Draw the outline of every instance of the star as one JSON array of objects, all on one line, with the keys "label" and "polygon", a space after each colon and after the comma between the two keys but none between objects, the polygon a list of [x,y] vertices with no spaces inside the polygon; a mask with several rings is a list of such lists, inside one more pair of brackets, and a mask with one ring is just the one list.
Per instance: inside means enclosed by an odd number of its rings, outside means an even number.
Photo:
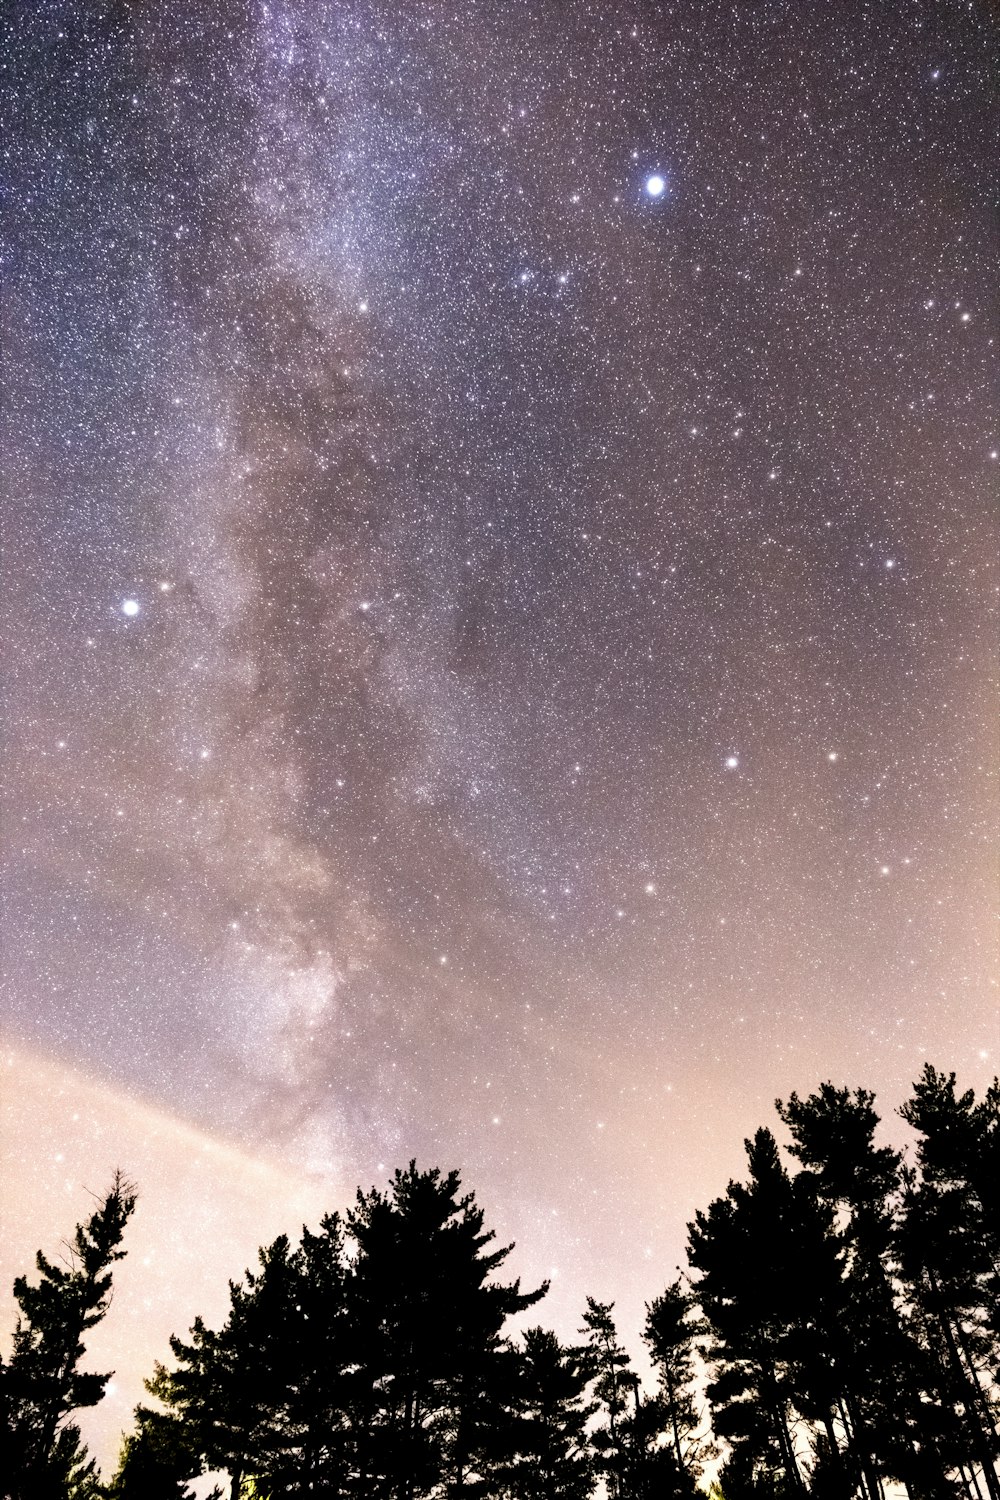
[{"label": "star", "polygon": [[725,759],[725,767],[730,770],[734,770],[738,768],[740,763],[737,755],[732,754]]},{"label": "star", "polygon": [[128,618],[133,618],[139,615],[141,607],[139,601],[134,598],[127,598],[120,603],[120,612]]},{"label": "star", "polygon": [[663,176],[656,174],[652,174],[646,179],[645,186],[645,190],[648,196],[655,199],[663,195],[666,188],[666,182]]}]

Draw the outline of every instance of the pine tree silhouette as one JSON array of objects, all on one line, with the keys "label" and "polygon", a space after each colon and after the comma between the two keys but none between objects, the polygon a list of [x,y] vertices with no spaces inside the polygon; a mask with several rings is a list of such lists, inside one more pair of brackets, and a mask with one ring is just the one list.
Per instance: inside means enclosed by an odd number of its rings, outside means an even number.
[{"label": "pine tree silhouette", "polygon": [[136,1190],[119,1171],[104,1198],[86,1223],[78,1226],[68,1248],[68,1264],[59,1266],[39,1251],[35,1260],[39,1279],[32,1285],[24,1275],[14,1281],[14,1295],[20,1309],[9,1362],[0,1365],[0,1491],[6,1500],[54,1500],[71,1492],[81,1497],[97,1493],[95,1467],[86,1454],[78,1430],[68,1419],[74,1411],[99,1403],[111,1375],[81,1371],[85,1335],[105,1317],[112,1297],[112,1266],[126,1254],[121,1247],[125,1227],[136,1205]]},{"label": "pine tree silhouette", "polygon": [[977,1104],[973,1091],[957,1094],[955,1074],[945,1075],[927,1064],[900,1114],[918,1132],[917,1169],[905,1173],[904,1211],[896,1240],[902,1273],[922,1321],[928,1349],[940,1372],[939,1398],[949,1409],[958,1437],[956,1461],[975,1465],[990,1500],[1000,1500],[1000,1480],[995,1469],[1000,1450],[996,1391],[997,1369],[997,1291],[1000,1268],[998,1155],[1000,1151],[1000,1100],[996,1080],[983,1101]]},{"label": "pine tree silhouette", "polygon": [[484,1217],[472,1194],[461,1194],[458,1173],[420,1172],[413,1161],[405,1171],[397,1171],[388,1193],[359,1193],[356,1208],[347,1217],[348,1232],[357,1245],[355,1305],[362,1347],[368,1350],[359,1373],[364,1382],[368,1421],[361,1436],[367,1493],[390,1500],[415,1500],[442,1485],[453,1495],[477,1493],[485,1473],[505,1459],[516,1387],[515,1363],[502,1332],[506,1320],[540,1300],[548,1286],[523,1294],[519,1285],[491,1281],[512,1247],[488,1250],[495,1233],[484,1229]]},{"label": "pine tree silhouette", "polygon": [[516,1441],[517,1454],[510,1465],[505,1481],[510,1494],[528,1500],[587,1500],[593,1491],[594,1473],[587,1436],[587,1424],[597,1407],[587,1399],[589,1372],[583,1349],[563,1346],[552,1331],[537,1327],[525,1331],[519,1364]]},{"label": "pine tree silhouette", "polygon": [[[663,1472],[657,1483],[658,1493],[681,1496],[695,1493],[705,1446],[697,1437],[700,1423],[695,1394],[695,1370],[694,1361],[696,1340],[706,1329],[696,1315],[695,1299],[679,1277],[648,1306],[643,1338],[649,1350],[659,1383],[656,1429],[665,1435],[666,1443],[655,1451],[661,1455],[656,1466]],[[672,1474],[669,1489],[665,1481],[668,1469]]]}]

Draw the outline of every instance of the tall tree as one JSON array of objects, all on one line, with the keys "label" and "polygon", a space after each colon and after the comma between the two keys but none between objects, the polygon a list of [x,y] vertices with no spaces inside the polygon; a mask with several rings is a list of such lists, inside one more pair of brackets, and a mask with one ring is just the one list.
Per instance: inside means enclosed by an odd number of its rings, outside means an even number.
[{"label": "tall tree", "polygon": [[193,1500],[187,1481],[201,1474],[201,1465],[192,1452],[185,1429],[180,1420],[156,1411],[139,1408],[136,1428],[123,1441],[115,1474],[106,1489],[107,1500]]},{"label": "tall tree", "polygon": [[813,1193],[799,1190],[782,1166],[773,1134],[762,1128],[747,1144],[749,1183],[730,1182],[725,1198],[716,1200],[689,1225],[689,1259],[699,1277],[695,1291],[707,1320],[713,1377],[708,1388],[718,1434],[734,1449],[729,1467],[730,1487],[745,1493],[805,1494],[805,1455],[796,1450],[796,1416],[804,1418],[812,1434],[816,1423],[829,1423],[833,1394],[829,1387],[821,1335],[830,1319],[829,1303],[840,1272],[836,1247]]},{"label": "tall tree", "polygon": [[259,1252],[260,1271],[245,1273],[244,1282],[230,1282],[230,1313],[223,1327],[215,1332],[197,1317],[187,1342],[176,1336],[169,1340],[176,1364],[171,1370],[159,1364],[147,1388],[170,1412],[180,1418],[191,1451],[208,1471],[222,1470],[229,1475],[232,1499],[239,1497],[244,1479],[258,1474],[267,1466],[267,1454],[273,1447],[286,1391],[287,1333],[294,1320],[297,1288],[294,1267],[286,1235]]},{"label": "tall tree", "polygon": [[996,1079],[983,1101],[977,1102],[973,1091],[957,1092],[955,1074],[944,1075],[927,1063],[900,1113],[917,1132],[917,1170],[907,1173],[903,1215],[897,1241],[903,1275],[922,1319],[930,1348],[938,1351],[942,1399],[948,1404],[990,1500],[1000,1500],[997,1382],[998,1373],[997,1296],[1000,1279],[1000,1094]]},{"label": "tall tree", "polygon": [[[335,1215],[324,1218],[319,1235],[304,1230],[301,1244],[293,1251],[286,1235],[259,1252],[259,1269],[230,1284],[230,1312],[221,1330],[213,1331],[197,1318],[188,1341],[171,1338],[174,1368],[158,1367],[147,1388],[179,1422],[184,1443],[203,1468],[228,1473],[233,1500],[250,1480],[281,1494],[343,1493],[350,1465],[348,1371],[354,1356],[349,1333],[346,1298],[350,1274],[345,1258],[341,1221]],[[141,1453],[163,1437],[140,1410]]]},{"label": "tall tree", "polygon": [[845,1273],[827,1333],[840,1435],[828,1430],[822,1467],[833,1472],[843,1443],[843,1472],[857,1476],[862,1495],[879,1500],[882,1475],[907,1467],[897,1452],[903,1435],[903,1412],[915,1409],[905,1376],[915,1352],[909,1345],[892,1285],[890,1255],[893,1231],[895,1195],[899,1189],[901,1158],[892,1148],[876,1147],[874,1137],[878,1122],[873,1095],[862,1088],[853,1093],[824,1082],[817,1093],[802,1099],[794,1092],[786,1103],[775,1101],[778,1113],[791,1132],[790,1152],[803,1166],[802,1177],[837,1217],[839,1240],[845,1250]]},{"label": "tall tree", "polygon": [[357,1247],[355,1305],[362,1355],[359,1373],[359,1404],[368,1408],[366,1431],[361,1435],[360,1474],[363,1493],[392,1500],[412,1500],[443,1488],[450,1495],[475,1494],[487,1472],[503,1463],[511,1429],[509,1413],[516,1396],[514,1367],[503,1331],[508,1319],[540,1300],[548,1286],[522,1294],[519,1282],[504,1284],[491,1279],[513,1248],[488,1249],[496,1235],[484,1228],[484,1216],[472,1194],[462,1194],[457,1172],[420,1171],[413,1161],[405,1171],[397,1170],[388,1193],[359,1191],[356,1208],[347,1217],[348,1232]]},{"label": "tall tree", "polygon": [[592,1383],[592,1393],[597,1409],[598,1422],[591,1435],[591,1443],[595,1450],[597,1470],[603,1476],[610,1496],[623,1498],[628,1492],[628,1474],[631,1456],[631,1441],[636,1435],[630,1427],[630,1407],[634,1411],[637,1394],[629,1356],[619,1340],[613,1317],[613,1304],[603,1304],[588,1296],[581,1332],[586,1337],[586,1352]]},{"label": "tall tree", "polygon": [[358,1414],[356,1410],[356,1371],[361,1357],[351,1299],[354,1272],[346,1254],[343,1222],[338,1214],[325,1215],[318,1234],[304,1228],[296,1259],[298,1283],[294,1317],[287,1332],[295,1345],[283,1412],[283,1443],[270,1455],[268,1478],[278,1494],[319,1497],[348,1493],[354,1468]]},{"label": "tall tree", "polygon": [[525,1331],[519,1364],[516,1439],[517,1453],[507,1472],[504,1490],[518,1500],[587,1500],[594,1490],[594,1472],[587,1435],[587,1424],[596,1408],[588,1399],[589,1370],[583,1349],[563,1346],[552,1331],[537,1327]]},{"label": "tall tree", "polygon": [[73,1412],[100,1402],[110,1375],[82,1371],[80,1365],[85,1352],[85,1336],[106,1315],[112,1295],[112,1266],[126,1254],[121,1247],[125,1228],[136,1204],[136,1191],[120,1172],[88,1221],[76,1227],[65,1266],[56,1264],[39,1251],[36,1258],[38,1280],[32,1285],[24,1275],[14,1281],[14,1295],[20,1309],[10,1361],[0,1365],[0,1486],[5,1500],[47,1500],[95,1492],[97,1475],[80,1441],[78,1429],[68,1420]]},{"label": "tall tree", "polygon": [[643,1338],[649,1350],[659,1384],[660,1425],[666,1435],[666,1449],[676,1474],[669,1490],[661,1482],[660,1493],[693,1493],[701,1470],[702,1446],[698,1439],[699,1418],[695,1395],[695,1346],[705,1326],[697,1317],[694,1299],[679,1277],[648,1306]]}]

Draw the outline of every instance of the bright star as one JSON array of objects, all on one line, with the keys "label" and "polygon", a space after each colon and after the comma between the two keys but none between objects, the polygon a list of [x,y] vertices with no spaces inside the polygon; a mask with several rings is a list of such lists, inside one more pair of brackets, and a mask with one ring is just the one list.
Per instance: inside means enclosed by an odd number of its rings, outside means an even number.
[{"label": "bright star", "polygon": [[726,769],[734,770],[738,768],[739,764],[739,758],[735,755],[730,755],[725,762]]},{"label": "bright star", "polygon": [[138,600],[131,598],[124,600],[121,604],[120,609],[122,614],[129,618],[133,618],[139,614],[140,610],[140,604]]},{"label": "bright star", "polygon": [[653,198],[657,198],[664,193],[666,186],[665,179],[660,175],[654,174],[647,178],[645,185],[645,189],[648,195]]}]

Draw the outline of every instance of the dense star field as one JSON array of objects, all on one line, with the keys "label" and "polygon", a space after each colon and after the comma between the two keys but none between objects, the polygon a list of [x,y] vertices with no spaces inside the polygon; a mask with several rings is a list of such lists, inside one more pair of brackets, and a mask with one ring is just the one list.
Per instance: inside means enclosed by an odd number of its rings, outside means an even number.
[{"label": "dense star field", "polygon": [[614,1301],[627,1339],[681,1258],[686,1220],[741,1169],[742,1141],[781,1095],[831,1077],[898,1104],[926,1057],[979,1088],[995,1070],[996,487],[994,27],[985,4],[621,3],[356,0],[160,5],[7,4],[0,52],[4,313],[2,434],[7,763],[3,824],[6,1293],[38,1243],[52,1247],[120,1163],[142,1192],[106,1344],[120,1377],[93,1430],[108,1453],[167,1334],[215,1307],[263,1238],[347,1199],[407,1160],[461,1167],[526,1276],[555,1275],[545,1317],[571,1333],[589,1293]]}]

